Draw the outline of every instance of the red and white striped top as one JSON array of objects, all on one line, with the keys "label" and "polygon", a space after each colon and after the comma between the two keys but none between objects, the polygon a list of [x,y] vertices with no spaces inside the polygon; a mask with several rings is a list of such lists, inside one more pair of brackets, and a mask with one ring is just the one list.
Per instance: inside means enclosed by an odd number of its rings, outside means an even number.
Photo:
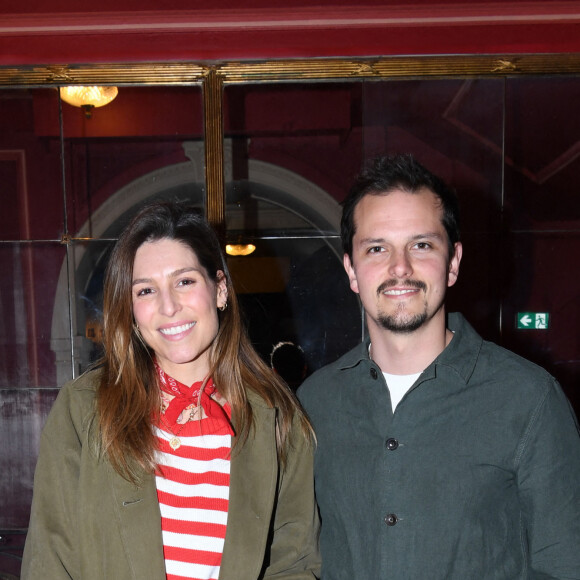
[{"label": "red and white striped top", "polygon": [[[211,416],[198,420],[189,421],[183,425],[172,426],[173,434],[163,422],[156,429],[159,445],[158,472],[156,476],[157,493],[161,511],[163,543],[167,580],[218,580],[227,524],[230,476],[231,431],[221,422],[215,421]],[[230,416],[229,404],[223,407]],[[179,441],[176,447],[176,433]]]}]

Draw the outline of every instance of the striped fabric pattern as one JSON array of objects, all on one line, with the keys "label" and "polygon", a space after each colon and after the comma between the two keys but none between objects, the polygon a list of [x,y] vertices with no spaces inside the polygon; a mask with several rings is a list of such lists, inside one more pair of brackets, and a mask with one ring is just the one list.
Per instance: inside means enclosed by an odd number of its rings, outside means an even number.
[{"label": "striped fabric pattern", "polygon": [[[171,434],[162,423],[156,430],[160,450],[156,478],[157,492],[162,518],[162,531],[167,580],[218,580],[227,524],[229,495],[231,436],[225,427],[209,418],[187,422],[179,432],[179,424]],[[182,444],[175,451],[168,444],[176,432]]]}]

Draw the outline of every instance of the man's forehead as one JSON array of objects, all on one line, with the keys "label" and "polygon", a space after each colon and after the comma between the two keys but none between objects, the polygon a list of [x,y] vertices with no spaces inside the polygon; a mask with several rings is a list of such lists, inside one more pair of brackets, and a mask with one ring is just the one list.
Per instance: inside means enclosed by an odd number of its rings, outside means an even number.
[{"label": "man's forehead", "polygon": [[390,190],[366,194],[355,207],[353,218],[355,226],[363,217],[371,220],[392,217],[410,218],[414,216],[433,219],[441,223],[443,219],[443,206],[440,198],[429,189],[423,188],[412,192],[402,189],[395,188]]}]

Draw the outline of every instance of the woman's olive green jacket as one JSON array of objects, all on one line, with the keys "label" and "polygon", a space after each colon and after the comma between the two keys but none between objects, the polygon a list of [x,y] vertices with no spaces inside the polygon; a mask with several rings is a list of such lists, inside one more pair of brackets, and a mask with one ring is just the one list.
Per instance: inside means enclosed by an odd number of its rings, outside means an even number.
[{"label": "woman's olive green jacket", "polygon": [[[154,476],[145,476],[141,485],[135,486],[118,475],[105,460],[98,459],[89,440],[89,425],[94,416],[95,390],[99,371],[93,371],[64,386],[52,409],[42,434],[39,459],[36,470],[30,525],[24,553],[22,580],[159,580],[165,578],[160,516]],[[255,428],[245,444],[232,454],[228,522],[219,580],[247,580],[274,578],[299,580],[316,578],[319,572],[318,537],[318,521],[314,498],[311,449],[297,425],[292,436],[294,443],[284,470],[278,464],[275,441],[275,409],[270,408],[256,395],[248,393],[255,416]]]}]

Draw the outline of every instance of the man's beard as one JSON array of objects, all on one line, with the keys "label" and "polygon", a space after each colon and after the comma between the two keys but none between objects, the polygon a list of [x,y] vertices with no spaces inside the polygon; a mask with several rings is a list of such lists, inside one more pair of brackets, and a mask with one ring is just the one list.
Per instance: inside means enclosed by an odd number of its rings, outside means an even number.
[{"label": "man's beard", "polygon": [[[424,311],[418,314],[410,315],[405,315],[405,306],[400,304],[394,314],[386,314],[382,312],[378,312],[378,323],[386,330],[397,333],[409,333],[413,332],[422,326],[426,321],[428,317],[426,304]],[[397,280],[390,280],[380,285],[376,293],[380,296],[389,288],[397,286],[400,282]],[[414,287],[423,291],[427,288],[423,282],[412,280],[407,280],[403,283],[408,287]]]},{"label": "man's beard", "polygon": [[407,317],[404,318],[397,313],[390,315],[379,313],[378,318],[379,324],[386,330],[397,333],[409,333],[413,332],[422,326],[427,321],[427,313],[425,310],[424,312]]}]

